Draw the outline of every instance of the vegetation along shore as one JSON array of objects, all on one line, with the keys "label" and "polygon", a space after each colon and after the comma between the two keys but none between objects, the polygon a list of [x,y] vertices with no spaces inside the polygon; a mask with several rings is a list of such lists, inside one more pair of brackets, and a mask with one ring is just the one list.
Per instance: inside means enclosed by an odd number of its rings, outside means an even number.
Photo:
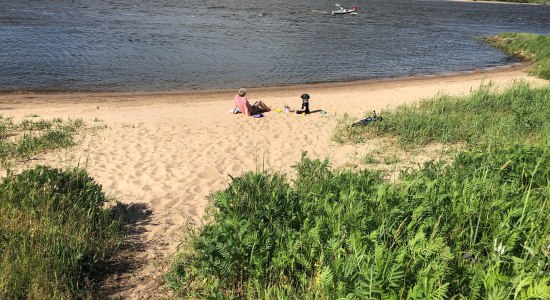
[{"label": "vegetation along shore", "polygon": [[[300,93],[310,93],[312,110],[323,110],[306,116],[273,112],[260,119],[228,114],[235,90],[201,93],[125,95],[42,94],[0,94],[0,157],[2,176],[0,184],[0,299],[164,299],[169,298],[276,299],[550,299],[550,223],[548,219],[550,192],[550,85],[550,39],[546,36],[509,32],[486,40],[511,55],[530,61],[529,73],[547,80],[534,78],[516,69],[454,76],[370,83],[350,83],[249,90],[252,99],[261,99],[277,107],[298,105]],[[376,109],[384,119],[365,126],[351,126],[356,112],[369,115]],[[499,85],[519,76],[524,79],[505,86]],[[413,155],[431,153],[418,161]]]},{"label": "vegetation along shore", "polygon": [[[169,285],[183,298],[355,299],[548,299],[550,295],[550,223],[548,218],[550,193],[550,86],[532,87],[522,82],[517,82],[504,90],[495,91],[488,83],[467,96],[458,97],[442,95],[386,112],[383,121],[364,127],[339,126],[335,135],[340,141],[360,143],[366,139],[382,136],[395,136],[402,147],[416,147],[430,143],[459,144],[461,149],[447,160],[432,161],[417,169],[404,170],[398,182],[392,183],[385,181],[380,171],[367,169],[359,172],[331,170],[328,160],[309,159],[306,154],[296,166],[297,178],[291,181],[283,174],[267,172],[251,172],[233,179],[228,187],[211,196],[213,207],[206,219],[206,225],[184,240],[167,277]],[[532,73],[548,79],[550,39],[545,36],[511,33],[488,39],[507,52],[533,61]]]}]

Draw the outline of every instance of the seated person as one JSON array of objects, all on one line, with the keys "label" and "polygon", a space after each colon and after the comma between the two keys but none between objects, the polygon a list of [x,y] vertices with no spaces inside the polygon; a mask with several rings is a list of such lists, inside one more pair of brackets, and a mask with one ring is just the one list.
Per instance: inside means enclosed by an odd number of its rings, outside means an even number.
[{"label": "seated person", "polygon": [[235,109],[237,109],[245,115],[250,116],[270,111],[271,109],[264,103],[260,100],[251,105],[246,97],[246,89],[242,88],[239,91],[238,95],[235,96],[234,101]]},{"label": "seated person", "polygon": [[301,114],[303,113],[308,114],[310,113],[309,106],[309,102],[310,96],[307,94],[303,94],[301,95],[302,103],[301,109],[296,111],[297,114]]}]

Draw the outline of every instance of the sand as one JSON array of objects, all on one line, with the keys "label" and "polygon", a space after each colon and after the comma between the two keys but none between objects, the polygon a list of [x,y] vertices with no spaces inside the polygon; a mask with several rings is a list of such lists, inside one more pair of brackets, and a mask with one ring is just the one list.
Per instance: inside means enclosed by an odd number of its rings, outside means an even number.
[{"label": "sand", "polygon": [[516,78],[543,84],[547,82],[526,75],[523,64],[489,71],[464,73],[445,76],[431,76],[347,83],[320,84],[248,89],[248,96],[252,101],[261,99],[274,108],[282,108],[285,103],[296,109],[301,104],[300,94],[307,92],[311,95],[310,105],[312,110],[325,110],[327,114],[316,113],[305,116],[293,114],[270,112],[258,119],[229,113],[236,90],[219,90],[164,93],[130,93],[6,94],[0,95],[0,114],[18,119],[35,114],[46,119],[57,117],[83,119],[89,128],[79,138],[79,144],[73,148],[38,156],[28,164],[45,164],[62,167],[78,165],[85,168],[103,187],[104,191],[121,203],[129,211],[131,220],[129,241],[131,245],[120,259],[113,262],[113,270],[100,289],[101,295],[119,299],[156,299],[169,297],[170,293],[164,285],[164,277],[171,259],[182,239],[186,225],[192,222],[199,225],[208,204],[208,195],[225,187],[232,176],[237,176],[247,171],[264,170],[287,173],[292,176],[292,165],[298,161],[303,151],[307,151],[310,157],[330,159],[334,167],[363,167],[361,161],[367,152],[376,149],[390,152],[395,150],[380,148],[380,141],[374,140],[361,145],[339,145],[331,139],[337,121],[346,113],[357,119],[374,110],[382,113],[397,106],[441,93],[464,94],[490,81],[497,85],[506,85]]}]

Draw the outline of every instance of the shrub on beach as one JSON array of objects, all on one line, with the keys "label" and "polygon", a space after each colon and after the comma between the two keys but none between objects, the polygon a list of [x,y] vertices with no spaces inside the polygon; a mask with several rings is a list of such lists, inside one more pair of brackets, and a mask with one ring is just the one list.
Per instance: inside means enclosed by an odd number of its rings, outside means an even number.
[{"label": "shrub on beach", "polygon": [[458,154],[453,164],[447,166],[431,163],[420,170],[404,174],[402,181],[396,186],[383,181],[379,173],[371,171],[354,172],[330,170],[328,163],[305,158],[297,165],[298,177],[291,186],[284,176],[261,173],[249,173],[233,179],[228,188],[212,196],[213,207],[206,225],[195,235],[190,236],[177,256],[171,271],[167,276],[169,285],[181,296],[189,298],[360,299],[473,299],[548,298],[550,294],[549,284],[550,224],[547,213],[550,195],[550,154],[546,145],[518,145],[496,151],[484,152],[474,150]]},{"label": "shrub on beach", "polygon": [[7,176],[0,185],[0,299],[69,299],[86,297],[87,275],[93,271],[96,265],[117,242],[121,233],[120,221],[109,211],[103,208],[106,198],[99,185],[81,169],[75,169],[63,171],[43,166],[38,166],[18,174]]}]

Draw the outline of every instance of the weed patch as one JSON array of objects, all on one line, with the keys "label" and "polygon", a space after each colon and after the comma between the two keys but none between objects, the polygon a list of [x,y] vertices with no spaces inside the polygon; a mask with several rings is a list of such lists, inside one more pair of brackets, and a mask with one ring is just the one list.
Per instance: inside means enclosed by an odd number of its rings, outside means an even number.
[{"label": "weed patch", "polygon": [[13,160],[28,160],[32,155],[51,150],[73,146],[75,136],[84,125],[83,120],[69,120],[66,122],[58,118],[51,121],[43,120],[33,120],[25,119],[17,124],[10,118],[4,117],[0,117],[0,160],[4,165]]},{"label": "weed patch", "polygon": [[550,125],[550,86],[538,87],[530,87],[526,82],[517,82],[502,91],[495,91],[491,85],[482,85],[479,89],[464,97],[455,97],[443,95],[421,101],[419,104],[404,105],[385,113],[384,121],[362,127],[353,127],[342,124],[338,135],[342,141],[351,142],[362,141],[365,137],[386,135],[396,136],[402,146],[411,145],[415,146],[428,144],[434,142],[446,144],[454,144],[464,142],[471,146],[480,145],[491,147],[496,147],[520,142],[548,140]]}]

